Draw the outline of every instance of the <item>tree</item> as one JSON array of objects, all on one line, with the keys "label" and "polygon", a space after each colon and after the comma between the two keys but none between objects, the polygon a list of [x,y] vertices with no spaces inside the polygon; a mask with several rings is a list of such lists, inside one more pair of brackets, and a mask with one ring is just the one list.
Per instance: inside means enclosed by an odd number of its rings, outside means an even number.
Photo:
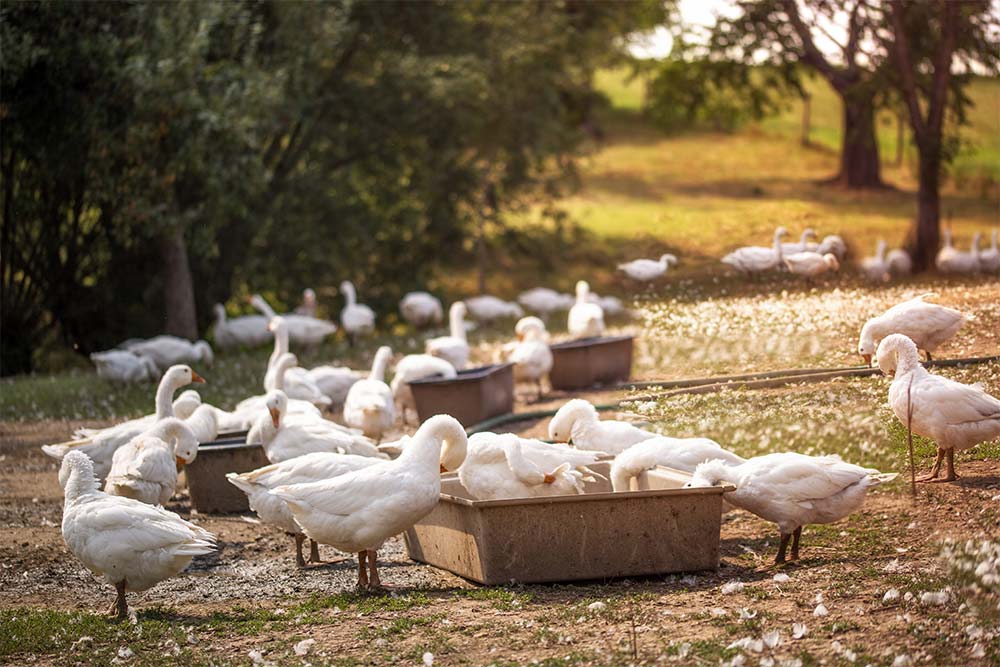
[{"label": "tree", "polygon": [[932,267],[939,244],[940,230],[940,183],[944,165],[953,154],[954,141],[949,141],[946,132],[946,117],[950,110],[958,124],[964,121],[964,112],[970,101],[961,92],[978,66],[995,72],[1000,60],[1000,18],[994,14],[988,1],[976,2],[939,1],[923,3],[905,3],[893,0],[888,10],[888,27],[880,35],[888,54],[887,63],[906,106],[909,122],[919,154],[917,216],[909,234],[908,243],[918,271]]}]

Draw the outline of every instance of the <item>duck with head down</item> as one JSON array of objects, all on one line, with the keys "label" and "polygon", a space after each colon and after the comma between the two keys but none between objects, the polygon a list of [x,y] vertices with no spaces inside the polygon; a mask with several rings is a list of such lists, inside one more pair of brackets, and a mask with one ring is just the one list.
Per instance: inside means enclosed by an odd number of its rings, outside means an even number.
[{"label": "duck with head down", "polygon": [[954,335],[966,321],[966,316],[956,310],[924,301],[935,294],[929,292],[894,306],[881,315],[872,318],[865,323],[861,330],[858,345],[858,352],[864,359],[866,364],[870,365],[878,341],[894,333],[904,334],[912,340],[919,349],[923,349],[930,361],[932,351]]}]

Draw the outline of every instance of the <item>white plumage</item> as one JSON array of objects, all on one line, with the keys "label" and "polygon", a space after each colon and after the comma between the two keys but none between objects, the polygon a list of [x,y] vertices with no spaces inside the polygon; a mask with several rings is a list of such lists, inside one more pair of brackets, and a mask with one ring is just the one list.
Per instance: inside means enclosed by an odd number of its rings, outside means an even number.
[{"label": "white plumage", "polygon": [[775,563],[783,563],[789,540],[794,536],[792,558],[797,559],[801,528],[808,524],[833,523],[860,509],[869,488],[894,478],[895,474],[882,475],[876,471],[847,463],[835,456],[814,457],[795,453],[775,453],[750,459],[741,464],[732,465],[720,460],[703,463],[696,468],[689,486],[696,487],[713,486],[723,482],[735,485],[736,491],[723,494],[726,501],[778,525],[782,537]]},{"label": "white plumage", "polygon": [[[360,566],[358,586],[378,588],[380,584],[376,564],[377,550],[385,540],[406,530],[430,512],[438,502],[440,491],[440,463],[443,447],[456,450],[454,460],[464,460],[468,438],[461,424],[450,416],[438,415],[424,422],[396,460],[386,461],[327,480],[276,487],[272,492],[287,503],[297,523],[310,538],[322,544],[329,544],[342,551],[358,553]],[[365,570],[365,560],[369,562],[369,570]]]},{"label": "white plumage", "polygon": [[469,360],[470,350],[467,340],[464,319],[466,312],[466,305],[461,302],[454,302],[449,309],[449,317],[450,335],[427,340],[425,344],[425,351],[429,354],[447,360],[458,370],[464,370]]},{"label": "white plumage", "polygon": [[554,312],[571,308],[575,301],[571,295],[563,294],[551,289],[543,287],[536,287],[521,293],[518,297],[518,302],[525,308],[546,317]]},{"label": "white plumage", "polygon": [[403,296],[399,304],[399,309],[403,319],[415,327],[422,328],[441,323],[443,318],[443,309],[441,301],[426,291],[412,291]]},{"label": "white plumage", "polygon": [[867,279],[874,282],[887,282],[890,277],[889,266],[886,260],[886,252],[887,244],[882,238],[877,241],[876,252],[874,256],[863,258],[860,263],[860,267],[863,275]]},{"label": "white plumage", "polygon": [[809,251],[803,251],[783,257],[784,263],[792,273],[812,278],[830,271],[838,271],[840,267],[837,257],[831,253],[821,254]]},{"label": "white plumage", "polygon": [[521,438],[514,434],[501,434],[482,432],[469,437],[467,456],[458,471],[459,480],[475,499],[486,500],[526,497],[541,497],[583,493],[582,483],[587,475],[594,474],[587,467],[598,460],[602,452],[580,450],[562,445],[554,445],[535,440]]},{"label": "white plumage", "polygon": [[918,348],[924,350],[930,359],[930,354],[945,341],[952,337],[965,323],[966,318],[960,311],[924,301],[934,293],[927,293],[893,306],[884,313],[867,321],[863,326],[859,337],[858,352],[869,364],[878,342],[892,333],[902,333],[915,342]]},{"label": "white plumage", "polygon": [[589,302],[590,287],[586,281],[581,280],[576,283],[576,302],[570,310],[568,316],[568,330],[570,335],[575,338],[587,338],[601,336],[604,332],[604,312],[600,304]]},{"label": "white plumage", "polygon": [[658,436],[654,433],[646,431],[626,422],[611,420],[599,420],[596,409],[585,399],[572,399],[563,405],[552,418],[548,427],[549,438],[557,442],[570,442],[579,449],[605,452],[615,456],[635,444]]},{"label": "white plumage", "polygon": [[666,274],[671,265],[676,265],[678,261],[676,256],[670,253],[661,255],[658,260],[648,259],[643,258],[624,263],[618,265],[618,270],[624,272],[627,276],[633,280],[641,282],[650,282],[655,280]]},{"label": "white plumage", "polygon": [[153,381],[160,375],[157,365],[151,358],[125,350],[109,350],[90,354],[90,359],[95,364],[97,376],[110,381],[127,383]]},{"label": "white plumage", "polygon": [[193,343],[185,339],[168,335],[162,335],[146,340],[128,341],[122,345],[125,349],[138,355],[150,358],[161,369],[166,369],[171,366],[185,363],[189,364],[200,363],[211,366],[214,359],[211,347],[206,341],[200,340]]},{"label": "white plumage", "polygon": [[847,253],[847,246],[843,239],[837,235],[827,235],[822,240],[813,250],[821,254],[831,253],[835,255],[839,261],[843,261]]},{"label": "white plumage", "polygon": [[[288,325],[289,339],[294,343],[310,347],[317,347],[325,337],[335,332],[337,328],[333,322],[313,317],[291,313],[282,316]],[[250,302],[257,309],[270,321],[278,315],[262,296],[256,294],[251,297]]]},{"label": "white plumage", "polygon": [[994,229],[991,234],[991,244],[990,248],[979,252],[979,260],[980,270],[984,272],[995,273],[1000,271],[1000,248],[998,248],[998,230]]},{"label": "white plumage", "polygon": [[951,233],[949,229],[944,229],[944,245],[937,254],[935,262],[937,269],[944,273],[956,273],[965,274],[974,273],[979,270],[979,252],[978,248],[982,236],[980,232],[975,233],[970,251],[960,251],[952,245]]},{"label": "white plumage", "polygon": [[355,286],[349,281],[344,280],[340,285],[340,290],[343,294],[346,303],[340,314],[341,324],[347,334],[353,339],[362,336],[370,335],[374,331],[376,318],[373,310],[367,305],[357,303]]},{"label": "white plumage", "polygon": [[369,377],[356,383],[350,388],[344,404],[344,420],[348,425],[362,430],[366,436],[379,440],[385,432],[392,428],[396,418],[392,389],[384,381],[386,367],[391,357],[391,349],[387,346],[382,346],[377,350]]},{"label": "white plumage", "polygon": [[177,481],[177,463],[190,464],[197,456],[198,440],[190,428],[177,418],[167,418],[159,422],[149,430],[133,439],[115,451],[105,485],[105,492],[111,495],[126,497],[151,505],[163,505],[173,496]]},{"label": "white plumage", "polygon": [[898,248],[889,251],[886,257],[886,263],[891,276],[897,277],[909,275],[912,271],[913,263],[908,251]]},{"label": "white plumage", "polygon": [[937,458],[931,473],[924,480],[936,479],[944,456],[948,456],[948,470],[944,482],[956,479],[954,468],[954,451],[968,449],[980,443],[1000,438],[1000,400],[988,394],[976,385],[965,385],[927,371],[920,363],[916,345],[904,335],[894,334],[884,338],[879,345],[877,352],[878,365],[883,372],[894,377],[888,393],[889,404],[896,416],[905,427],[909,421],[913,432],[933,440],[938,446]]},{"label": "white plumage", "polygon": [[464,302],[471,317],[477,321],[487,323],[500,319],[523,317],[523,310],[517,303],[504,301],[492,295],[481,295],[464,300]]},{"label": "white plumage", "polygon": [[227,319],[226,308],[221,304],[216,304],[214,308],[216,319],[213,330],[214,344],[223,349],[238,347],[256,347],[264,344],[271,339],[271,335],[267,328],[268,318],[262,315],[250,315]]},{"label": "white plumage", "polygon": [[315,291],[310,288],[305,288],[303,291],[303,295],[302,302],[295,309],[295,314],[312,317],[316,317],[317,307],[317,300]]},{"label": "white plumage", "polygon": [[772,247],[748,246],[739,248],[728,254],[721,259],[722,263],[729,265],[746,275],[776,269],[782,266],[782,253],[781,238],[787,235],[787,231],[782,226],[775,231]]},{"label": "white plumage", "polygon": [[781,245],[783,256],[807,251],[811,251],[815,252],[818,245],[814,243],[810,243],[809,240],[817,237],[816,232],[811,228],[807,228],[802,233],[798,242],[786,242]]},{"label": "white plumage", "polygon": [[664,436],[657,436],[635,444],[621,452],[615,457],[610,473],[614,491],[628,491],[630,487],[630,480],[645,471],[661,466],[692,473],[700,464],[710,460],[721,460],[731,465],[743,463],[745,459],[724,449],[716,442],[707,438],[675,438]]},{"label": "white plumage", "polygon": [[408,423],[409,410],[416,413],[416,404],[409,383],[413,381],[438,376],[442,379],[450,379],[456,377],[457,373],[455,368],[445,359],[426,354],[405,355],[396,365],[393,378],[390,387],[395,403],[403,422]]},{"label": "white plumage", "polygon": [[64,492],[62,534],[69,549],[88,569],[114,586],[118,592],[114,607],[120,619],[127,615],[126,591],[142,591],[181,572],[195,556],[211,553],[215,548],[214,535],[168,511],[128,498],[111,496],[99,490],[89,458],[81,452],[70,452],[63,460],[58,477]]},{"label": "white plumage", "polygon": [[515,331],[518,341],[508,355],[508,360],[514,364],[514,377],[516,382],[530,382],[536,385],[539,397],[542,395],[542,381],[547,377],[553,366],[553,356],[547,341],[548,334],[544,323],[538,317],[530,316],[520,319],[515,326]]}]

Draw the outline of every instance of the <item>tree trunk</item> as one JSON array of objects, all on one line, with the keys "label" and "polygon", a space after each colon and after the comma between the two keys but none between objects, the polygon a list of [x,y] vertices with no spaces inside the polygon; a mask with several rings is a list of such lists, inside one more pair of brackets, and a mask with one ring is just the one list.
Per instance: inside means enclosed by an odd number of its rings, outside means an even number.
[{"label": "tree trunk", "polygon": [[161,239],[160,243],[163,289],[166,314],[165,333],[193,340],[198,337],[193,284],[183,232],[179,227],[166,233]]},{"label": "tree trunk", "polygon": [[920,272],[933,267],[940,240],[940,196],[939,192],[941,165],[941,152],[940,145],[921,147],[919,154],[919,180],[917,216],[910,231],[908,241],[909,250],[914,262],[914,272]]},{"label": "tree trunk", "polygon": [[869,95],[859,94],[856,91],[843,95],[843,130],[840,170],[834,181],[851,189],[877,188],[885,187],[881,178],[879,153],[876,133],[874,99]]},{"label": "tree trunk", "polygon": [[904,130],[905,120],[903,111],[897,111],[897,127],[896,150],[896,154],[895,163],[896,167],[902,167],[904,156],[904,147],[905,135]]},{"label": "tree trunk", "polygon": [[811,111],[811,95],[807,93],[802,96],[802,102],[803,106],[802,115],[801,144],[802,146],[806,147],[810,146],[810,135],[811,125],[810,121]]}]

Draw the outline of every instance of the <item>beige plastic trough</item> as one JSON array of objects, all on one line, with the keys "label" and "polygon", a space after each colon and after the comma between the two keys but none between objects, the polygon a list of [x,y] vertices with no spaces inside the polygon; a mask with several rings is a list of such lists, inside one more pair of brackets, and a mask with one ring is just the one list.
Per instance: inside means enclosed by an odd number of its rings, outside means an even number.
[{"label": "beige plastic trough", "polygon": [[463,426],[468,427],[495,416],[509,413],[513,410],[514,391],[513,364],[504,363],[459,371],[455,378],[443,379],[439,376],[410,382],[419,419],[423,421],[436,414],[448,414],[457,419]]},{"label": "beige plastic trough", "polygon": [[[690,475],[666,468],[658,468],[633,481],[634,491],[613,494],[609,480],[587,483],[583,495],[481,501],[472,499],[455,476],[443,477],[441,500],[431,513],[404,534],[410,557],[481,584],[534,583],[601,579],[714,569],[718,568],[722,494],[733,487],[682,489]],[[610,462],[599,462],[590,468],[608,477]]]},{"label": "beige plastic trough", "polygon": [[233,513],[249,511],[249,503],[245,494],[226,480],[226,474],[230,472],[247,472],[269,464],[268,460],[261,446],[245,444],[246,434],[233,434],[199,446],[198,454],[194,461],[185,467],[192,507],[201,513]]},{"label": "beige plastic trough", "polygon": [[630,377],[633,353],[633,336],[617,336],[580,339],[551,345],[550,348],[553,354],[553,366],[549,375],[553,389],[564,390],[574,390],[583,389],[598,385],[606,385],[626,381]]}]

